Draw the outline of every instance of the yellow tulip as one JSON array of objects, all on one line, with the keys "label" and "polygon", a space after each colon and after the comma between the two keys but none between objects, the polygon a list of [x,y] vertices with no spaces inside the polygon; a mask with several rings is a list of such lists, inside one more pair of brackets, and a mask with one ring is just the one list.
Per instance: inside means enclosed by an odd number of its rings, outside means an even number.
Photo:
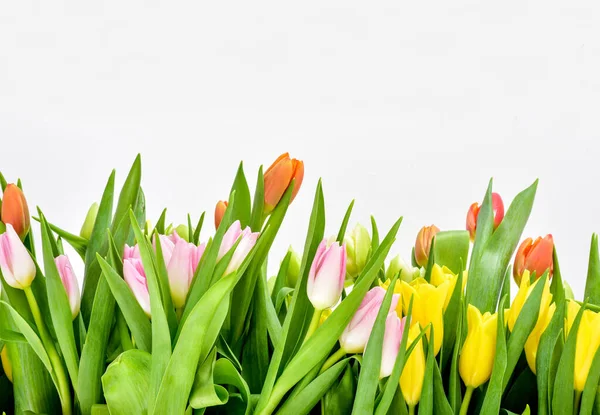
[{"label": "yellow tulip", "polygon": [[[600,346],[600,314],[589,310],[584,310],[577,333],[574,376],[574,387],[576,391],[583,392],[592,362],[597,351]],[[574,320],[581,307],[574,301],[569,301],[567,312],[567,331],[570,331]]]},{"label": "yellow tulip", "polygon": [[[523,275],[519,289],[507,314],[507,321],[509,330],[512,332],[516,323],[518,317],[527,299],[540,279],[537,279],[532,285],[530,282],[530,276],[527,270]],[[544,316],[544,311],[548,310],[552,301],[553,296],[550,292],[550,284],[547,278],[543,290],[540,306],[540,312],[538,318],[538,323]]]},{"label": "yellow tulip", "polygon": [[0,353],[1,362],[5,373],[10,382],[14,381],[13,380],[12,373],[12,367],[10,361],[8,357],[8,351],[6,346],[5,345]]},{"label": "yellow tulip", "polygon": [[497,314],[491,314],[488,312],[482,315],[480,311],[474,306],[469,303],[467,313],[468,333],[461,352],[459,363],[459,372],[462,379],[466,386],[472,388],[477,388],[486,382],[490,378],[495,357],[497,330]]},{"label": "yellow tulip", "polygon": [[553,317],[556,307],[556,303],[552,303],[547,309],[540,311],[540,315],[534,328],[530,334],[525,344],[524,348],[528,364],[532,372],[536,375],[536,361],[538,348],[540,339]]},{"label": "yellow tulip", "polygon": [[577,314],[580,310],[581,306],[575,301],[571,300],[567,302],[567,315],[565,323],[565,333],[567,337],[569,333]]},{"label": "yellow tulip", "polygon": [[[417,405],[421,396],[425,372],[426,363],[424,350],[423,339],[420,339],[416,346],[407,358],[399,381],[401,390],[405,401],[409,407],[413,407]],[[418,324],[414,324],[410,329],[408,335],[408,345],[412,344],[422,331]]]},{"label": "yellow tulip", "polygon": [[[446,282],[449,282],[450,284],[446,298],[444,304],[444,312],[447,308],[454,291],[455,286],[458,279],[458,275],[453,273],[450,269],[445,266],[439,266],[438,264],[434,264],[432,269],[431,276],[431,284],[437,287],[441,285]],[[463,275],[462,288],[463,292],[465,287],[467,279],[467,272],[465,271]]]}]

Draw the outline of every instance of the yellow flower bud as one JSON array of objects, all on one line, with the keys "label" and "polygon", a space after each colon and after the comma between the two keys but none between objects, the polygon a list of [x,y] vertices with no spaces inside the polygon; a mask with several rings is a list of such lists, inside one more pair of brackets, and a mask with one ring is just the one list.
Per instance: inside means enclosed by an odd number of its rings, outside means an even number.
[{"label": "yellow flower bud", "polygon": [[0,353],[1,361],[5,373],[10,382],[14,381],[13,380],[12,373],[12,366],[8,357],[8,351],[6,346],[5,345]]},{"label": "yellow flower bud", "polygon": [[86,239],[90,239],[96,219],[98,213],[99,207],[98,203],[93,203],[89,209],[81,229],[80,232],[80,236]]},{"label": "yellow flower bud", "polygon": [[[425,372],[426,362],[423,341],[421,338],[416,346],[407,358],[399,381],[402,394],[406,403],[411,407],[417,405],[421,396]],[[408,335],[408,345],[412,344],[421,332],[419,324],[414,324],[410,329]],[[439,336],[435,331],[435,337]]]},{"label": "yellow flower bud", "polygon": [[[577,335],[575,358],[574,379],[574,389],[580,392],[583,392],[594,357],[600,345],[600,314],[589,310],[584,310],[578,330]],[[581,307],[574,301],[568,301],[566,328],[567,332],[571,329],[574,320]]]},{"label": "yellow flower bud", "polygon": [[541,310],[536,324],[529,336],[524,346],[527,361],[530,368],[533,373],[536,374],[536,361],[538,348],[540,339],[553,317],[557,305],[553,302],[547,309]]},{"label": "yellow flower bud", "polygon": [[469,303],[467,313],[468,333],[461,352],[459,363],[459,372],[462,379],[467,387],[476,388],[488,381],[491,375],[495,357],[497,330],[497,313],[492,315],[488,312],[482,315],[480,311]]},{"label": "yellow flower bud", "polygon": [[[518,317],[527,299],[540,279],[537,279],[532,285],[530,282],[530,276],[528,271],[525,271],[521,280],[519,289],[507,314],[507,321],[509,330],[512,332],[516,323]],[[540,306],[540,312],[538,318],[538,322],[543,317],[544,313],[550,306],[553,297],[550,291],[550,284],[547,278],[543,290]]]},{"label": "yellow flower bud", "polygon": [[[445,266],[442,267],[437,264],[434,264],[432,269],[431,276],[431,284],[437,287],[441,285],[446,282],[450,283],[448,291],[444,304],[444,313],[447,308],[454,291],[458,277],[458,275],[453,273],[450,269]],[[465,271],[463,275],[462,288],[463,293],[466,284],[467,278],[467,272]]]}]

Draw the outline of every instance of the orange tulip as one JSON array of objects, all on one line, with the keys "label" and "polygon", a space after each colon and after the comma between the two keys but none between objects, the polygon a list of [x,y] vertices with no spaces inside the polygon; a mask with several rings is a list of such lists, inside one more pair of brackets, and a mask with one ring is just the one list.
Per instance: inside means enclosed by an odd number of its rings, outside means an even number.
[{"label": "orange tulip", "polygon": [[554,247],[552,235],[548,234],[545,238],[539,237],[532,243],[532,238],[528,238],[522,242],[517,251],[513,268],[513,274],[515,282],[520,285],[521,278],[526,270],[531,273],[535,272],[537,279],[548,269],[550,278],[552,276],[553,268],[553,249]]},{"label": "orange tulip", "polygon": [[[470,206],[467,216],[466,223],[466,229],[469,231],[471,240],[474,240],[479,212],[480,208],[479,204],[476,202]],[[492,193],[492,205],[494,221],[494,229],[496,229],[502,221],[504,217],[504,205],[502,199],[498,193]]]},{"label": "orange tulip", "polygon": [[22,240],[26,236],[30,228],[30,217],[27,202],[21,189],[14,184],[8,184],[5,188],[2,201],[1,218],[5,224],[11,224],[18,235]]},{"label": "orange tulip", "polygon": [[426,266],[428,261],[431,245],[432,238],[441,230],[434,225],[422,227],[419,232],[416,239],[414,251],[415,260],[419,266],[424,267]]},{"label": "orange tulip", "polygon": [[220,200],[217,204],[215,208],[214,218],[215,228],[217,230],[222,220],[228,205],[227,201]]},{"label": "orange tulip", "polygon": [[291,182],[295,180],[291,201],[293,201],[299,190],[303,179],[304,171],[304,165],[302,161],[290,158],[289,153],[284,153],[268,168],[264,175],[264,205],[265,213],[269,214],[278,204]]}]

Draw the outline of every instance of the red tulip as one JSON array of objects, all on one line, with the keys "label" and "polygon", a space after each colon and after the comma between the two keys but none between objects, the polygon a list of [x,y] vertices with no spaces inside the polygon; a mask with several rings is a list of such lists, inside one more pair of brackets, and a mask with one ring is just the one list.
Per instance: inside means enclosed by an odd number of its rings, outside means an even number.
[{"label": "red tulip", "polygon": [[426,266],[428,261],[431,245],[432,238],[441,230],[434,225],[422,227],[419,232],[416,239],[414,251],[415,260],[419,266],[424,267]]},{"label": "red tulip", "polygon": [[1,218],[5,224],[11,224],[21,239],[24,239],[30,228],[30,217],[27,202],[21,189],[14,184],[8,184],[5,188],[2,201]]},{"label": "red tulip", "polygon": [[304,174],[304,165],[302,161],[290,158],[289,153],[284,153],[268,168],[264,175],[264,207],[265,213],[269,214],[277,205],[293,180],[295,180],[291,201],[293,201],[301,186]]},{"label": "red tulip", "polygon": [[513,268],[513,274],[515,282],[520,286],[521,278],[526,270],[531,273],[535,272],[537,279],[548,269],[550,278],[552,276],[553,268],[553,250],[554,246],[552,234],[548,234],[545,238],[539,237],[532,243],[532,238],[528,238],[522,242],[517,251]]},{"label": "red tulip", "polygon": [[[466,229],[469,231],[471,240],[475,239],[476,228],[477,224],[478,216],[480,208],[479,204],[476,202],[470,206],[467,216],[466,223]],[[496,229],[502,221],[504,217],[504,205],[502,199],[498,193],[492,193],[492,205],[494,220],[494,229]]]},{"label": "red tulip", "polygon": [[220,200],[217,204],[215,208],[214,218],[215,228],[217,230],[222,220],[228,205],[227,201]]}]

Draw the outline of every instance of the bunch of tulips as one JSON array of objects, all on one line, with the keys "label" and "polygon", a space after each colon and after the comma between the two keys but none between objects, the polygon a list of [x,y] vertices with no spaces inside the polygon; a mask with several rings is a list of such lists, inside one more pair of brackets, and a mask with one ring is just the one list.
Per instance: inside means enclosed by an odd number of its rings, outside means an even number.
[{"label": "bunch of tulips", "polygon": [[[584,301],[577,301],[561,273],[552,235],[520,240],[533,205],[537,182],[519,193],[506,210],[502,198],[489,185],[481,203],[472,203],[466,214],[466,230],[441,230],[432,224],[419,230],[410,259],[389,255],[402,221],[402,217],[383,235],[372,217],[370,230],[359,224],[348,230],[353,201],[330,237],[325,234],[325,202],[322,182],[317,185],[302,253],[292,251],[268,265],[269,253],[289,207],[301,188],[305,164],[283,153],[266,171],[259,169],[253,197],[241,163],[227,199],[217,202],[214,214],[215,234],[202,239],[205,214],[178,226],[167,225],[166,208],[154,223],[147,219],[141,180],[141,158],[137,157],[116,199],[113,170],[98,203],[92,204],[79,234],[62,229],[39,210],[31,217],[20,181],[10,185],[0,173],[2,196],[0,203],[0,353],[0,411],[9,414],[125,415],[138,414],[378,414],[583,414],[600,413],[600,259],[597,236],[593,234]],[[82,261],[81,290],[71,261]],[[40,237],[42,253],[35,252],[34,228]],[[67,243],[78,258],[64,255]]]}]

